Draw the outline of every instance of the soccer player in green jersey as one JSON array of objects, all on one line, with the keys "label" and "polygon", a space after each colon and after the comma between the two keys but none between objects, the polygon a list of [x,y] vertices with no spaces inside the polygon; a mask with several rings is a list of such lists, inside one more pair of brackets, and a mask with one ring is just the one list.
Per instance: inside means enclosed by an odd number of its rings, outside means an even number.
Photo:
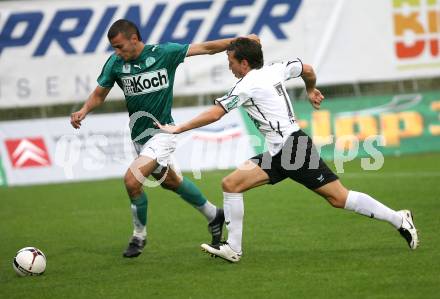
[{"label": "soccer player in green jersey", "polygon": [[[169,43],[150,45],[143,43],[137,26],[128,20],[121,19],[112,24],[107,35],[110,42],[115,51],[106,62],[98,79],[98,85],[80,110],[71,114],[71,124],[77,130],[88,113],[103,103],[115,82],[123,90],[130,119],[131,137],[138,156],[133,162],[125,174],[124,181],[131,204],[134,230],[127,249],[123,252],[123,257],[136,257],[141,254],[146,242],[147,232],[146,228],[148,200],[143,188],[143,184],[146,178],[151,175],[158,180],[163,188],[174,191],[190,204],[199,210],[206,218],[208,222],[208,228],[212,235],[212,244],[220,243],[224,218],[223,210],[210,203],[190,180],[177,174],[172,168],[170,157],[176,146],[176,135],[159,133],[154,124],[155,121],[165,124],[173,123],[171,112],[173,96],[173,87],[175,72],[179,64],[183,62],[186,57],[207,54],[214,54],[225,50],[234,38],[211,41],[194,44],[185,44]],[[259,40],[254,34],[248,37]]]}]

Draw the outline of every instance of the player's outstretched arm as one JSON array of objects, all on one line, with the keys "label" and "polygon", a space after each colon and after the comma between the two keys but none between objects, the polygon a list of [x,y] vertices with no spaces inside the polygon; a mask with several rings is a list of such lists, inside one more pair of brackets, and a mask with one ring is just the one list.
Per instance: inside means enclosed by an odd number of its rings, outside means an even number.
[{"label": "player's outstretched arm", "polygon": [[301,76],[306,85],[306,89],[309,99],[310,102],[315,109],[319,109],[321,103],[324,98],[324,97],[321,93],[316,87],[316,76],[314,71],[311,65],[305,64],[303,64],[303,71]]},{"label": "player's outstretched arm", "polygon": [[[208,54],[212,55],[226,50],[230,43],[236,39],[237,38],[230,38],[226,39],[223,39],[203,42],[201,43],[191,44],[187,53],[187,57],[191,56]],[[244,37],[249,38],[255,40],[260,43],[260,40],[257,35],[253,34],[251,34]]]},{"label": "player's outstretched arm", "polygon": [[167,133],[174,134],[178,134],[189,130],[207,125],[216,121],[223,117],[226,113],[222,107],[218,105],[214,105],[194,118],[182,124],[178,125],[163,125],[157,122],[156,124],[161,130]]},{"label": "player's outstretched arm", "polygon": [[97,86],[93,92],[90,95],[88,99],[84,104],[80,110],[71,114],[71,124],[75,129],[79,129],[81,125],[81,121],[85,118],[88,113],[94,109],[99,106],[104,102],[106,97],[111,89],[110,88],[106,88],[99,86]]}]

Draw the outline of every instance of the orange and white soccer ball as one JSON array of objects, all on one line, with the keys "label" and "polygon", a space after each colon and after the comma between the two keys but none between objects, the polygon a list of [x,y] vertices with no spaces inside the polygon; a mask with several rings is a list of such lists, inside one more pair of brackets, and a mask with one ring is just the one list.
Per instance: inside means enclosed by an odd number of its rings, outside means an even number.
[{"label": "orange and white soccer ball", "polygon": [[43,274],[45,270],[46,266],[46,257],[42,251],[34,247],[26,247],[19,250],[14,258],[13,263],[13,267],[16,272],[19,276],[35,276]]}]

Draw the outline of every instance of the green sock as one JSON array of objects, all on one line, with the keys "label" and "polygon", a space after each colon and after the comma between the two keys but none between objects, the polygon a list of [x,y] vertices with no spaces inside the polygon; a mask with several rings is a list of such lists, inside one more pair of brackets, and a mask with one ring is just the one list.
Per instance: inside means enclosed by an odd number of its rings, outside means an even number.
[{"label": "green sock", "polygon": [[185,201],[194,206],[199,207],[203,206],[207,201],[207,200],[203,195],[201,192],[194,183],[193,183],[188,179],[184,177],[183,178],[182,182],[180,185],[176,190],[175,192],[181,196]]},{"label": "green sock", "polygon": [[139,196],[132,198],[130,198],[133,219],[134,229],[136,233],[142,234],[145,230],[147,219],[147,212],[148,202],[146,194],[143,191]]}]

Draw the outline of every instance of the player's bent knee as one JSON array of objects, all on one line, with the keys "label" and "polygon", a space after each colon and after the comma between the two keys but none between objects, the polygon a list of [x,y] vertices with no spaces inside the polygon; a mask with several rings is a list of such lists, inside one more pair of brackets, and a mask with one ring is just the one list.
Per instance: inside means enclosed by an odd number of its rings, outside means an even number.
[{"label": "player's bent knee", "polygon": [[327,200],[329,203],[331,205],[336,208],[344,208],[345,206],[345,199],[340,198],[336,197],[329,196],[328,195]]},{"label": "player's bent knee", "polygon": [[178,188],[176,187],[175,187],[172,185],[165,182],[163,182],[159,185],[164,189],[169,190],[174,190]]},{"label": "player's bent knee", "polygon": [[161,183],[161,187],[167,190],[175,190],[179,187],[181,182],[177,180],[173,179],[166,179]]},{"label": "player's bent knee", "polygon": [[225,177],[222,181],[222,188],[224,192],[233,193],[239,193],[241,192],[239,184],[238,184],[233,180],[229,177]]},{"label": "player's bent knee", "polygon": [[155,177],[156,179],[160,181],[160,183],[161,187],[167,190],[176,191],[179,187],[181,184],[183,179],[177,175],[175,174],[163,174],[167,176],[165,178],[161,177]]},{"label": "player's bent knee", "polygon": [[137,179],[133,176],[126,174],[124,178],[124,183],[129,196],[135,196],[139,195],[142,191],[142,184],[136,180]]}]

